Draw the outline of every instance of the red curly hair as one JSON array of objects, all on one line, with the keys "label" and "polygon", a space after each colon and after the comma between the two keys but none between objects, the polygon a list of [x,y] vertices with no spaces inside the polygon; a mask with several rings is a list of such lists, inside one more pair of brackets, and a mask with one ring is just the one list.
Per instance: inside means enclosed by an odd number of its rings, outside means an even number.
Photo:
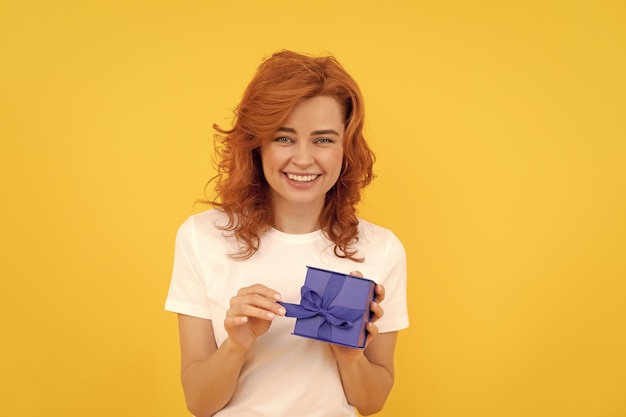
[{"label": "red curly hair", "polygon": [[207,185],[215,182],[216,197],[211,201],[204,201],[220,209],[228,215],[229,222],[223,229],[234,234],[241,248],[234,258],[247,259],[259,249],[261,234],[272,227],[274,215],[270,199],[269,186],[263,175],[260,153],[261,144],[273,135],[297,103],[318,96],[332,96],[342,105],[345,123],[343,164],[338,181],[327,193],[324,207],[318,220],[324,235],[335,244],[334,253],[338,257],[361,261],[352,245],[358,241],[358,221],[355,208],[361,197],[361,190],[373,180],[372,168],[375,158],[363,135],[364,117],[363,99],[358,85],[333,56],[312,57],[285,50],[274,54],[261,64],[234,112],[233,129],[225,130],[216,125],[216,151],[219,161],[217,165],[218,173]]}]

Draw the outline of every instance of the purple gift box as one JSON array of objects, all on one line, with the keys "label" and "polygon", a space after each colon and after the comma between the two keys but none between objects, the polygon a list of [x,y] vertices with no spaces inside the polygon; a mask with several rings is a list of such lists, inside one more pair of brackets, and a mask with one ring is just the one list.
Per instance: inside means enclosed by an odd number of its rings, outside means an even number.
[{"label": "purple gift box", "polygon": [[280,302],[287,309],[286,317],[297,317],[293,334],[346,346],[361,348],[365,346],[367,334],[365,327],[370,317],[370,305],[374,298],[375,283],[371,280],[331,271],[308,266],[304,285],[301,290],[301,300],[300,305]]}]

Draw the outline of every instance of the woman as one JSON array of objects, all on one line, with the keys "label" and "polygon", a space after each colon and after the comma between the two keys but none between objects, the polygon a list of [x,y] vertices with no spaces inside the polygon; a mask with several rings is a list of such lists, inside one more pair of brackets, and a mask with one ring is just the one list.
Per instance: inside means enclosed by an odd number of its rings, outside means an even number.
[{"label": "woman", "polygon": [[[236,110],[232,130],[217,129],[222,140],[214,209],[192,216],[178,229],[173,275],[165,309],[178,313],[181,350],[182,383],[188,408],[197,416],[356,416],[355,408],[364,416],[381,410],[394,382],[393,365],[397,331],[407,327],[405,253],[401,242],[389,231],[355,216],[362,189],[371,181],[374,158],[363,137],[364,110],[361,92],[354,81],[333,57],[311,57],[284,50],[271,56],[260,66]],[[284,318],[285,310],[277,301],[298,302],[307,266],[361,275],[377,282],[375,301],[371,304],[372,320],[367,324],[368,342],[364,350],[293,336],[293,319]]]}]

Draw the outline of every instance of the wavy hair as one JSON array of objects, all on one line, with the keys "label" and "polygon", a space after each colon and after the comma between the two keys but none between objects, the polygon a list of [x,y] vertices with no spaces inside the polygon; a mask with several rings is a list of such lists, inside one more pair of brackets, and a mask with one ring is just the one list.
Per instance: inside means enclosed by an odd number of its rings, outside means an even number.
[{"label": "wavy hair", "polygon": [[215,183],[215,199],[203,201],[225,212],[230,220],[222,229],[233,234],[239,245],[239,253],[230,256],[240,259],[248,259],[259,249],[261,234],[272,227],[274,215],[270,199],[269,186],[263,175],[260,153],[262,143],[272,137],[297,103],[318,96],[330,96],[335,98],[343,108],[345,124],[343,164],[338,181],[327,193],[324,207],[319,218],[319,223],[325,236],[334,243],[334,254],[339,257],[362,262],[353,246],[359,239],[356,206],[361,199],[361,190],[373,180],[372,168],[375,158],[363,135],[364,119],[363,99],[358,85],[333,56],[314,57],[284,50],[272,55],[262,63],[244,93],[241,101],[234,111],[233,127],[229,131],[213,124],[216,132],[217,175],[206,184]]}]

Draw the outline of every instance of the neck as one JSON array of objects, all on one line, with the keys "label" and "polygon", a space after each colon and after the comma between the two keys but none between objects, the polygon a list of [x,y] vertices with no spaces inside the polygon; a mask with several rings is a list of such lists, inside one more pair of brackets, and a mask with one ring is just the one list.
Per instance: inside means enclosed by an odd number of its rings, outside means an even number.
[{"label": "neck", "polygon": [[322,207],[318,207],[309,205],[282,207],[275,205],[274,210],[274,228],[282,232],[292,234],[303,234],[312,232],[320,229],[319,218]]}]

